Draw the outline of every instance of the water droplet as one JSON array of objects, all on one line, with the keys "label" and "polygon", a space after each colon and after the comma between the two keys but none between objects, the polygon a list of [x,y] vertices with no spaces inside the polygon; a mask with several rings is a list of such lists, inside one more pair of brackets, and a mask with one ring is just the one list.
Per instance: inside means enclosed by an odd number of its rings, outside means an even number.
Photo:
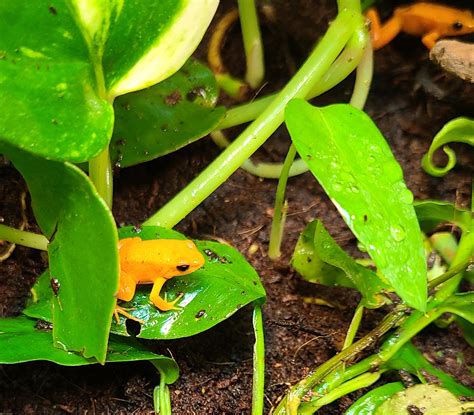
[{"label": "water droplet", "polygon": [[337,161],[332,161],[330,164],[330,166],[331,168],[336,170],[339,169],[339,163],[335,162]]},{"label": "water droplet", "polygon": [[404,240],[406,235],[405,229],[400,225],[392,225],[390,228],[390,232],[392,237],[395,241],[400,242]]},{"label": "water droplet", "polygon": [[350,189],[351,192],[355,193],[359,193],[359,188],[356,186],[351,186]]},{"label": "water droplet", "polygon": [[333,186],[333,190],[337,192],[340,192],[343,188],[342,184],[339,182],[335,182]]},{"label": "water droplet", "polygon": [[404,189],[399,192],[399,198],[400,202],[408,204],[412,204],[414,199],[412,192],[407,188]]}]

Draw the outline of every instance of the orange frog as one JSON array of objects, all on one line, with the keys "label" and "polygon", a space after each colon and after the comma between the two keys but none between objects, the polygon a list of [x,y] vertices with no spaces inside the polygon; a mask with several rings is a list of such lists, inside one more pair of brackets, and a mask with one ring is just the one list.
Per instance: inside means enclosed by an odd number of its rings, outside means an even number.
[{"label": "orange frog", "polygon": [[[175,304],[181,296],[170,303],[160,297],[160,292],[165,282],[173,277],[189,274],[202,267],[205,261],[203,256],[191,240],[173,240],[169,239],[143,240],[137,237],[123,239],[119,241],[120,282],[117,298],[129,302],[134,296],[137,284],[145,284],[154,283],[150,296],[151,302],[160,310],[164,311],[176,309]],[[125,311],[122,307],[116,306],[115,317],[119,323],[118,313],[134,320],[138,320]]]},{"label": "orange frog", "polygon": [[382,25],[378,14],[376,10],[372,8],[367,11],[367,16],[370,20],[371,24],[371,30],[372,44],[374,49],[379,49],[387,44],[402,31],[408,34],[418,36],[422,36],[422,42],[427,48],[431,49],[439,38],[474,33],[474,15],[471,11],[458,9],[438,4],[423,2],[407,6],[401,6],[395,9],[393,16],[386,22]]}]

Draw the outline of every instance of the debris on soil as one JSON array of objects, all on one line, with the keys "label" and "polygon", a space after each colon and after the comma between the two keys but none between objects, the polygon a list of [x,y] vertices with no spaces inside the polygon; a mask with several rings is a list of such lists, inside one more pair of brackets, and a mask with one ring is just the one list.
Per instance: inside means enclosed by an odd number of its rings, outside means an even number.
[{"label": "debris on soil", "polygon": [[468,82],[474,83],[474,44],[461,42],[457,40],[441,40],[435,44],[430,53],[430,59],[435,62],[446,71]]}]

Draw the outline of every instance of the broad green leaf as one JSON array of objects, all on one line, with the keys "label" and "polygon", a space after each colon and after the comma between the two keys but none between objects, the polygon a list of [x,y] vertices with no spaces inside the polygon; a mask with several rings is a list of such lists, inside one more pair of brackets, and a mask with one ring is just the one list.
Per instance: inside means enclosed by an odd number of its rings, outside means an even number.
[{"label": "broad green leaf", "polygon": [[[180,293],[185,294],[176,305],[181,309],[163,312],[150,303],[149,297],[151,289],[150,285],[137,286],[137,291],[132,302],[119,304],[126,308],[131,308],[130,314],[144,321],[140,333],[137,337],[149,339],[170,339],[190,336],[206,330],[229,317],[242,307],[256,300],[264,300],[265,292],[257,274],[238,251],[226,245],[205,241],[195,241],[198,248],[203,252],[206,262],[202,268],[189,275],[171,278],[165,285],[160,295],[170,300],[174,298]],[[169,229],[157,227],[143,227],[138,231],[134,228],[129,227],[118,230],[121,238],[140,236],[143,240],[154,239],[186,239],[184,235]],[[37,303],[31,303],[24,311],[25,315],[50,321],[49,308],[42,303],[50,301],[49,297],[43,298],[41,294],[49,282],[43,275],[33,289],[37,295]],[[112,321],[112,333],[128,336],[125,324],[126,319],[121,316],[119,325]]]},{"label": "broad green leaf", "polygon": [[373,415],[377,407],[378,407],[389,398],[398,392],[402,391],[405,388],[401,382],[392,382],[381,386],[370,391],[361,397],[354,403],[350,407],[345,413],[345,415]]},{"label": "broad green leaf", "polygon": [[[456,157],[454,152],[449,146],[444,145],[453,142],[459,142],[474,145],[474,120],[463,117],[459,117],[445,124],[441,130],[436,135],[427,153],[422,160],[422,166],[427,173],[439,177],[444,175],[454,167],[456,163]],[[434,153],[443,145],[443,150],[448,157],[448,163],[443,167],[438,167],[433,164],[432,160]]]},{"label": "broad green leaf", "polygon": [[216,127],[225,112],[224,107],[214,108],[218,95],[218,89],[212,72],[205,66],[194,60],[189,60],[181,70],[166,80],[150,88],[118,97],[114,104],[116,119],[111,144],[111,159],[118,165],[125,167],[141,163],[156,158],[174,151],[204,136]]},{"label": "broad green leaf", "polygon": [[389,286],[380,279],[375,273],[359,264],[340,248],[318,219],[308,224],[300,236],[292,258],[292,265],[307,281],[330,286],[341,286],[355,288],[361,293],[364,299],[364,307],[375,308],[383,305],[386,300],[382,293],[391,290]]},{"label": "broad green leaf", "polygon": [[[80,355],[62,350],[53,346],[51,330],[47,322],[19,316],[14,318],[0,318],[0,364],[19,363],[38,360],[44,360],[67,366],[78,366],[98,363],[93,359],[87,359]],[[170,358],[152,353],[136,341],[132,339],[111,335],[105,362],[124,362],[148,360],[161,369],[165,374],[166,382],[170,384],[177,380],[179,373],[176,362]]]},{"label": "broad green leaf", "polygon": [[414,204],[416,214],[422,230],[425,232],[429,232],[435,228],[440,224],[445,222],[452,223],[460,227],[464,231],[469,230],[472,218],[472,212],[465,209],[455,207],[452,203],[437,201],[415,201]]},{"label": "broad green leaf", "polygon": [[2,115],[0,119],[0,138],[22,149],[49,159],[76,162],[84,162],[99,154],[110,140],[113,124],[113,109],[111,104],[116,96],[148,87],[168,77],[179,69],[197,46],[217,7],[218,0],[161,0],[157,2],[141,2],[130,0],[113,0],[100,2],[93,0],[57,0],[53,3],[8,0],[0,3],[0,22],[2,29],[0,40],[0,82]]},{"label": "broad green leaf", "polygon": [[302,159],[306,161],[310,169],[331,199],[348,225],[359,241],[363,244],[374,261],[378,269],[407,304],[419,310],[425,310],[427,295],[426,267],[421,234],[413,206],[413,196],[404,183],[402,170],[392,154],[389,147],[380,132],[369,117],[363,112],[349,105],[337,104],[322,108],[317,108],[300,99],[294,99],[287,105],[285,119],[294,144]]},{"label": "broad green leaf", "polygon": [[0,117],[0,140],[5,140],[24,150],[47,158],[77,162],[86,161],[99,153],[107,144],[111,136],[113,124],[113,107],[98,93],[94,69],[89,57],[88,47],[70,12],[67,1],[57,0],[53,2],[18,0],[0,1],[0,25],[2,29],[0,40],[0,104],[2,109]]},{"label": "broad green leaf", "polygon": [[21,151],[9,146],[0,144],[0,152],[6,154],[26,180],[32,199],[32,203],[35,216],[42,231],[51,242],[48,247],[50,272],[51,279],[57,280],[59,285],[56,293],[50,292],[49,299],[53,298],[53,317],[54,324],[53,335],[56,346],[72,351],[81,351],[86,358],[95,357],[99,362],[104,362],[111,317],[118,285],[118,267],[117,234],[112,215],[88,178],[76,167],[68,163],[48,161]]},{"label": "broad green leaf", "polygon": [[414,413],[414,411],[418,411],[426,415],[461,415],[463,411],[462,406],[455,396],[448,391],[436,385],[420,384],[409,388],[394,395],[376,409],[375,415],[409,415]]},{"label": "broad green leaf", "polygon": [[444,302],[443,306],[446,312],[452,313],[463,318],[472,324],[474,324],[474,292],[467,292],[463,293],[458,293],[451,296],[448,300]]},{"label": "broad green leaf", "polygon": [[457,396],[474,397],[474,390],[471,389],[459,383],[449,375],[433,366],[432,364],[428,362],[421,352],[410,342],[408,342],[398,351],[396,355],[389,360],[383,367],[395,370],[404,370],[418,377],[424,383],[428,374],[431,380],[434,376],[441,386]]}]

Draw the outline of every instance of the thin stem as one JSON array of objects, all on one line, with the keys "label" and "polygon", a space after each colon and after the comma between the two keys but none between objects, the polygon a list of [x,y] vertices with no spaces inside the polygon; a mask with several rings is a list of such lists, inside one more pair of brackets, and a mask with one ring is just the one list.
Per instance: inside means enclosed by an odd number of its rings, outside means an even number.
[{"label": "thin stem", "polygon": [[170,396],[169,389],[166,383],[166,378],[164,373],[162,370],[158,369],[160,373],[160,382],[159,386],[155,387],[153,395],[154,406],[154,410],[157,414],[164,415],[172,415],[171,406],[171,401]]},{"label": "thin stem", "polygon": [[24,246],[40,250],[47,251],[47,247],[49,243],[48,239],[43,235],[25,231],[20,230],[1,224],[0,225],[0,240],[4,240],[15,244]]},{"label": "thin stem", "polygon": [[313,86],[325,73],[341,51],[356,27],[360,22],[361,17],[354,13],[344,10],[335,19],[324,36],[301,68],[260,116],[224,151],[194,180],[159,211],[143,224],[148,225],[158,225],[166,227],[173,227],[223,183],[234,172],[259,148],[278,127],[282,123],[284,116],[284,109],[289,100],[296,97],[306,97]]},{"label": "thin stem", "polygon": [[238,0],[241,27],[247,66],[245,78],[246,82],[254,89],[258,88],[263,81],[265,68],[264,65],[263,48],[260,31],[256,7],[254,0]]},{"label": "thin stem", "polygon": [[316,400],[306,403],[304,403],[299,407],[298,414],[305,415],[313,414],[322,407],[331,403],[343,396],[365,387],[369,387],[379,379],[381,375],[381,372],[376,372],[372,373],[365,373],[342,384],[341,385],[320,398]]},{"label": "thin stem", "polygon": [[[308,99],[312,99],[326,92],[341,82],[351,74],[358,65],[364,53],[364,46],[368,44],[369,37],[365,28],[361,28],[356,31],[348,42],[344,50],[335,61],[327,72],[321,79],[311,90],[307,96]],[[276,98],[277,94],[270,95],[253,101],[253,102],[241,105],[230,109],[226,112],[225,116],[216,129],[225,129],[255,120],[272,102]]]},{"label": "thin stem", "polygon": [[446,272],[430,281],[428,284],[428,289],[432,289],[454,277],[458,274],[462,272],[470,265],[474,263],[473,259],[470,258],[464,262],[457,265],[453,266]]},{"label": "thin stem", "polygon": [[113,189],[113,175],[108,146],[97,156],[89,161],[89,175],[96,188],[96,190],[110,208],[112,207]]},{"label": "thin stem", "polygon": [[274,213],[272,223],[269,246],[268,255],[271,259],[275,259],[279,258],[281,254],[280,250],[284,227],[285,219],[286,216],[283,208],[285,201],[285,192],[290,169],[296,155],[296,149],[292,143],[289,149],[283,165],[280,177],[278,183],[275,198]]},{"label": "thin stem", "polygon": [[368,38],[366,42],[362,58],[357,68],[356,80],[350,102],[350,104],[359,109],[363,109],[365,105],[370,89],[373,73],[373,52],[370,39]]},{"label": "thin stem", "polygon": [[362,303],[359,303],[355,311],[345,338],[342,350],[347,348],[352,345],[355,337],[360,326],[361,321],[363,316],[364,307]]},{"label": "thin stem", "polygon": [[252,399],[252,415],[259,415],[263,414],[264,398],[264,387],[265,365],[265,349],[264,340],[263,321],[261,305],[254,304],[253,321],[253,325],[255,336],[253,366],[253,376]]}]

